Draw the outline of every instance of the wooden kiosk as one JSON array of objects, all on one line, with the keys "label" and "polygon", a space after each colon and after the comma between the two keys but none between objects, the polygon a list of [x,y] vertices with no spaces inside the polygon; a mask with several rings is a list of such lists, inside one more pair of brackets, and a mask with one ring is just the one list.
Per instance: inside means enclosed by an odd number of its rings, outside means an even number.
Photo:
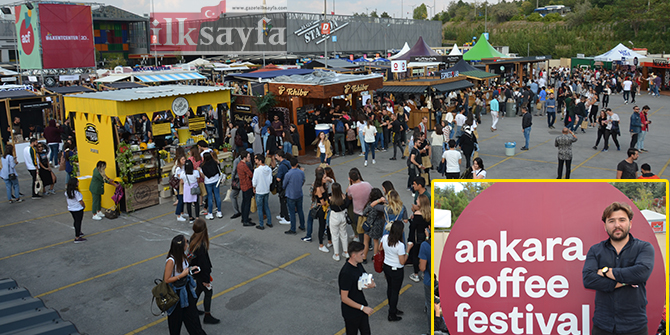
[{"label": "wooden kiosk", "polygon": [[[174,114],[183,115],[191,109],[195,110],[200,106],[217,106],[224,103],[230,104],[230,91],[221,87],[174,85],[161,86],[69,95],[64,96],[65,109],[72,118],[76,135],[80,172],[80,189],[89,210],[91,198],[88,188],[90,176],[99,160],[107,163],[106,175],[113,179],[118,178],[115,160],[119,138],[115,126],[116,122],[125,123],[126,116],[145,114],[150,117],[153,113],[169,111]],[[161,175],[159,165],[147,169],[147,178],[142,178],[140,185],[133,183],[134,203],[133,208],[137,209],[158,203],[158,185]],[[114,192],[114,186],[105,185],[105,195],[102,199],[102,208],[109,208],[113,206],[111,196]],[[158,174],[154,176],[153,171],[157,170]],[[138,156],[147,154],[142,151]]]}]

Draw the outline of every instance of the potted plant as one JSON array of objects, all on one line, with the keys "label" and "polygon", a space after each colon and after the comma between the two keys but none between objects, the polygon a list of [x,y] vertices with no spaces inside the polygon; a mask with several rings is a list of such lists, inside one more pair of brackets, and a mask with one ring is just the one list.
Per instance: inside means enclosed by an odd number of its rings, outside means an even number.
[{"label": "potted plant", "polygon": [[264,115],[266,115],[272,107],[274,107],[277,103],[277,102],[273,93],[268,93],[266,94],[261,96],[257,96],[253,97],[253,99],[259,114]]}]

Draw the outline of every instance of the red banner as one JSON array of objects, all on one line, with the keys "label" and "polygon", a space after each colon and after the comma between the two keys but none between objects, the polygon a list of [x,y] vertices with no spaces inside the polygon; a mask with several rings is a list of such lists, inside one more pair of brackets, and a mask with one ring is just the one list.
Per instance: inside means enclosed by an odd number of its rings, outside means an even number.
[{"label": "red banner", "polygon": [[40,4],[40,21],[41,39],[43,54],[43,69],[63,68],[95,67],[95,52],[91,11],[91,6],[55,4]]}]

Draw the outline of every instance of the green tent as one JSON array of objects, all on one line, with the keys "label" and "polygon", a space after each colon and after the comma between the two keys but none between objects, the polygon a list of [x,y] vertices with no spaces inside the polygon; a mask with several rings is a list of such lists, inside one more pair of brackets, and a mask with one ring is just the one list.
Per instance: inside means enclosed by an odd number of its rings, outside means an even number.
[{"label": "green tent", "polygon": [[488,42],[483,33],[479,39],[477,43],[468,51],[463,54],[463,60],[470,61],[474,60],[478,61],[482,59],[489,58],[506,58],[508,57],[499,52],[492,47]]}]

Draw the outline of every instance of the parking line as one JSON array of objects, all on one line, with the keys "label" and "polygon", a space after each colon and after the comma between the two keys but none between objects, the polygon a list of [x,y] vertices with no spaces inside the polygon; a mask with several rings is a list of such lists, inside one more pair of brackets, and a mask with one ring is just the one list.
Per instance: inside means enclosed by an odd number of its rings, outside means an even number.
[{"label": "parking line", "polygon": [[[47,295],[69,288],[82,284],[86,282],[101,278],[108,275],[121,271],[140,264],[150,261],[162,256],[164,256],[168,253],[161,253],[161,254],[151,257],[141,261],[136,262],[132,264],[94,276],[65,286],[34,296],[37,298],[40,298]],[[210,241],[224,235],[234,231],[234,229],[230,230],[210,238]]]},{"label": "parking line", "polygon": [[501,134],[497,134],[493,136],[480,141],[477,143],[482,143],[489,140],[494,138],[500,135]]},{"label": "parking line", "polygon": [[[385,300],[374,308],[372,314],[373,314],[378,311],[382,308],[388,304],[388,299]],[[409,289],[413,285],[409,284],[405,286],[400,290],[399,295],[402,294]],[[346,328],[344,328],[334,334],[337,335],[341,335],[345,334],[346,330]]]},{"label": "parking line", "polygon": [[649,115],[652,116],[655,114],[655,113],[664,108],[665,107],[661,107],[655,111],[654,112]]},{"label": "parking line", "polygon": [[663,175],[663,174],[666,169],[670,164],[670,160],[668,160],[661,170],[660,170],[658,174],[659,176]]},{"label": "parking line", "polygon": [[407,167],[406,167],[404,168],[403,168],[394,172],[392,172],[382,176],[380,177],[382,178],[392,175],[399,172],[407,170]]},{"label": "parking line", "polygon": [[571,170],[571,172],[573,172],[577,169],[582,166],[587,162],[599,154],[602,151],[596,151],[596,153],[595,153],[588,158],[584,161],[582,162]]},{"label": "parking line", "polygon": [[29,222],[46,218],[56,216],[62,215],[68,213],[67,211],[64,212],[56,213],[43,216],[31,219],[24,220],[0,226],[0,228],[8,227],[14,225]]},{"label": "parking line", "polygon": [[[100,234],[109,232],[128,227],[142,223],[151,221],[168,215],[174,212],[172,211],[146,220],[142,220],[132,223],[121,226],[90,234],[85,236],[87,237],[94,236]],[[43,250],[60,245],[67,243],[72,243],[72,239],[68,239],[68,240],[61,242],[56,243],[42,247],[26,251],[11,255],[0,258],[0,261],[4,260],[18,256],[27,254],[38,251]]]},{"label": "parking line", "polygon": [[[212,300],[219,297],[236,289],[246,285],[256,280],[266,276],[286,267],[310,255],[310,253],[306,253],[290,261],[254,277],[241,283],[227,289],[217,294],[212,296]],[[136,334],[165,321],[167,318],[167,316],[132,331],[125,334],[126,335],[131,335]],[[204,300],[198,303],[197,305],[201,305],[204,301]]]},{"label": "parking line", "polygon": [[[63,193],[60,193],[65,191],[65,189],[59,189],[54,191],[58,194],[62,194]],[[26,179],[25,182],[29,182],[32,183],[32,179]],[[0,201],[0,203],[6,203],[10,202],[7,200],[3,200],[5,201]],[[31,198],[24,195],[24,201],[25,199],[29,199]],[[20,183],[22,179],[19,179],[19,181]]]}]

